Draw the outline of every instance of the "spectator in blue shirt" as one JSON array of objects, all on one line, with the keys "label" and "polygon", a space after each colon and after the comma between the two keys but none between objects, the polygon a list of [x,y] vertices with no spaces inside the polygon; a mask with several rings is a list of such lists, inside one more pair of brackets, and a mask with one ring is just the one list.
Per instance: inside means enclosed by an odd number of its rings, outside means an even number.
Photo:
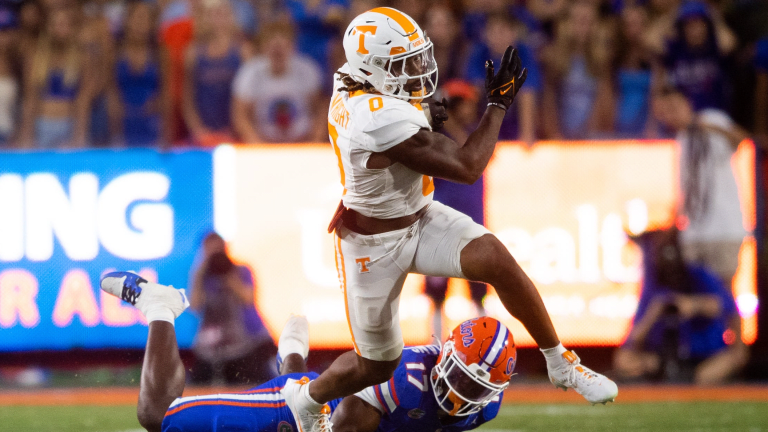
[{"label": "spectator in blue shirt", "polygon": [[540,69],[533,53],[525,43],[522,36],[524,29],[520,23],[505,15],[491,15],[488,19],[485,29],[483,42],[474,44],[470,51],[466,64],[465,79],[480,87],[484,84],[485,72],[484,64],[487,59],[500,59],[508,45],[512,45],[517,49],[522,62],[528,70],[528,76],[516,99],[516,103],[511,108],[514,114],[505,116],[499,136],[499,140],[520,140],[531,146],[536,138],[536,129],[535,116],[538,96],[542,86]]},{"label": "spectator in blue shirt", "polygon": [[232,5],[228,0],[216,0],[205,3],[203,16],[199,19],[196,39],[186,50],[184,61],[184,91],[182,97],[184,120],[194,143],[198,145],[213,146],[234,140],[234,133],[230,118],[232,102],[232,85],[237,72],[249,53],[239,34]]},{"label": "spectator in blue shirt", "polygon": [[748,362],[748,349],[741,340],[741,322],[732,293],[717,276],[702,267],[685,264],[678,243],[676,230],[645,232],[633,240],[643,249],[644,265],[644,278],[638,306],[631,330],[624,344],[615,354],[615,365],[618,372],[628,379],[649,378],[659,378],[671,381],[691,381],[698,384],[709,385],[721,383],[737,374]]},{"label": "spectator in blue shirt", "polygon": [[298,52],[307,56],[316,62],[325,71],[324,76],[330,75],[333,70],[341,65],[329,65],[328,59],[329,43],[338,33],[343,31],[347,24],[346,19],[346,10],[349,6],[349,0],[316,0],[312,1],[302,0],[287,0],[284,5],[297,31],[296,38],[296,48]]},{"label": "spectator in blue shirt", "polygon": [[550,139],[587,139],[613,129],[612,112],[615,106],[612,97],[610,66],[610,59],[607,41],[608,29],[599,18],[597,7],[593,2],[582,0],[571,3],[567,14],[557,23],[555,40],[542,52],[545,77],[542,93],[542,118],[544,134]]},{"label": "spectator in blue shirt", "polygon": [[88,134],[92,101],[101,81],[95,78],[99,71],[91,56],[87,56],[78,38],[77,16],[78,10],[71,8],[62,8],[51,11],[47,16],[46,27],[39,40],[36,50],[27,57],[28,64],[24,69],[24,81],[21,122],[19,134],[19,141],[22,147],[35,147],[49,149],[67,147],[85,147],[88,143]]},{"label": "spectator in blue shirt", "polygon": [[614,87],[616,95],[616,106],[614,124],[614,131],[619,137],[634,138],[643,137],[648,129],[650,118],[650,96],[654,58],[646,48],[643,42],[644,31],[648,21],[645,9],[637,6],[627,6],[622,11],[615,52],[613,72],[614,76]]},{"label": "spectator in blue shirt", "polygon": [[[486,37],[485,30],[489,17],[501,15],[512,16],[526,28],[526,40],[530,48],[536,50],[544,43],[545,34],[541,19],[532,12],[532,5],[538,2],[529,0],[525,2],[518,0],[486,0],[482,1],[464,1],[461,17],[461,27],[463,35],[470,43],[483,43]],[[557,0],[557,3],[565,4],[565,0]],[[457,3],[447,1],[448,5]],[[543,0],[548,4],[551,0]]]},{"label": "spectator in blue shirt", "polygon": [[113,137],[120,143],[130,147],[149,147],[169,144],[170,138],[170,95],[166,80],[167,59],[160,53],[154,41],[156,15],[153,4],[146,2],[133,2],[128,5],[121,41],[119,45],[113,78],[109,84],[107,95]]},{"label": "spectator in blue shirt", "polygon": [[438,66],[440,82],[446,82],[450,80],[460,78],[464,72],[467,43],[461,33],[458,17],[453,10],[443,3],[437,3],[427,11],[423,27],[434,46],[434,56]]},{"label": "spectator in blue shirt", "polygon": [[697,1],[689,1],[680,7],[675,25],[676,38],[668,44],[664,63],[669,83],[680,90],[692,103],[695,110],[710,108],[727,109],[727,85],[726,66],[727,59],[720,48],[716,34],[715,24],[705,3]]}]

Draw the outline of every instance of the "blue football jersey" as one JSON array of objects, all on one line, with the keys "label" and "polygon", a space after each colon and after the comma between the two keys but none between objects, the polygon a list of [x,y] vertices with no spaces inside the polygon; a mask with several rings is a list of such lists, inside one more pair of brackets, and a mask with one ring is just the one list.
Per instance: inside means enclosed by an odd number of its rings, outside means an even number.
[{"label": "blue football jersey", "polygon": [[[252,389],[240,393],[220,394],[179,398],[174,401],[166,413],[162,426],[162,432],[294,432],[298,430],[292,414],[280,392],[288,379],[298,380],[305,376],[314,379],[318,376],[315,372],[283,375]],[[328,403],[333,411],[338,405],[340,399]]]},{"label": "blue football jersey", "polygon": [[442,410],[437,403],[430,380],[429,374],[436,363],[440,350],[438,346],[417,346],[404,349],[401,361],[392,379],[379,385],[371,387],[355,395],[382,411],[382,418],[377,432],[411,431],[416,432],[460,432],[474,429],[497,416],[503,395],[501,394],[479,412],[466,416],[449,418],[458,421],[448,424],[442,424],[438,415]]}]

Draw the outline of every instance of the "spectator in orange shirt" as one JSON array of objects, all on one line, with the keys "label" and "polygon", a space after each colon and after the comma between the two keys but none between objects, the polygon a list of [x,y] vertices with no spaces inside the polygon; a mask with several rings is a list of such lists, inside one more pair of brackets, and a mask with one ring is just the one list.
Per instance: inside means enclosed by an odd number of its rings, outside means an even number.
[{"label": "spectator in orange shirt", "polygon": [[195,28],[195,18],[199,8],[199,0],[177,0],[169,3],[161,13],[159,36],[160,42],[167,52],[169,63],[169,79],[168,84],[170,88],[171,100],[172,123],[170,137],[175,142],[186,140],[188,133],[182,117],[182,101],[184,74],[184,54],[187,48],[193,40]]}]

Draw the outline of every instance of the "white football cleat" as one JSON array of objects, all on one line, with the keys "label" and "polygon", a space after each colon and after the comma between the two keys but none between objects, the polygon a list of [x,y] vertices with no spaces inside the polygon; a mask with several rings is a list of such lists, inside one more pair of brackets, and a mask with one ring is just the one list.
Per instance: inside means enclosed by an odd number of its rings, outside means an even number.
[{"label": "white football cleat", "polygon": [[613,402],[618,394],[618,387],[612,380],[580,364],[580,359],[573,351],[567,351],[562,354],[565,361],[562,365],[553,370],[548,370],[550,380],[556,387],[561,388],[567,391],[567,388],[572,388],[589,402],[593,404],[600,403],[604,404],[608,402]]},{"label": "white football cleat", "polygon": [[278,347],[277,362],[278,372],[280,372],[284,358],[291,354],[295,353],[300,355],[306,360],[309,350],[309,325],[306,317],[298,315],[291,315],[283,328],[279,338]]},{"label": "white football cleat", "polygon": [[185,290],[150,282],[133,272],[118,271],[109,273],[103,276],[100,283],[101,289],[133,305],[146,316],[149,310],[165,307],[173,313],[174,318],[178,317],[189,305]]},{"label": "white football cleat", "polygon": [[327,404],[322,405],[319,411],[313,411],[311,406],[305,395],[301,393],[308,391],[306,386],[310,381],[308,377],[304,377],[300,380],[288,379],[281,392],[286,402],[294,417],[299,432],[332,432],[332,424],[330,420],[331,409]]}]

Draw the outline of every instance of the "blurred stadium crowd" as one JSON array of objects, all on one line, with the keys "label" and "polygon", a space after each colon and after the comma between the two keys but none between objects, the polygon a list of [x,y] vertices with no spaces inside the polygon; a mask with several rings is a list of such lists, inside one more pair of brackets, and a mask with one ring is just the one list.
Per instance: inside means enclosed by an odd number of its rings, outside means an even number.
[{"label": "blurred stadium crowd", "polygon": [[117,146],[164,147],[175,145],[211,146],[223,142],[295,142],[327,140],[325,118],[333,72],[345,62],[340,36],[353,16],[377,6],[391,6],[404,11],[420,23],[434,44],[443,96],[483,106],[480,97],[486,58],[499,58],[507,45],[515,45],[529,71],[527,82],[503,128],[501,138],[532,143],[539,139],[652,138],[671,135],[653,116],[653,91],[670,83],[687,96],[695,109],[715,108],[726,111],[737,123],[759,136],[768,131],[768,3],[757,0],[682,1],[678,0],[389,0],[29,0],[23,1],[1,0],[0,5],[0,148],[38,149]]}]

